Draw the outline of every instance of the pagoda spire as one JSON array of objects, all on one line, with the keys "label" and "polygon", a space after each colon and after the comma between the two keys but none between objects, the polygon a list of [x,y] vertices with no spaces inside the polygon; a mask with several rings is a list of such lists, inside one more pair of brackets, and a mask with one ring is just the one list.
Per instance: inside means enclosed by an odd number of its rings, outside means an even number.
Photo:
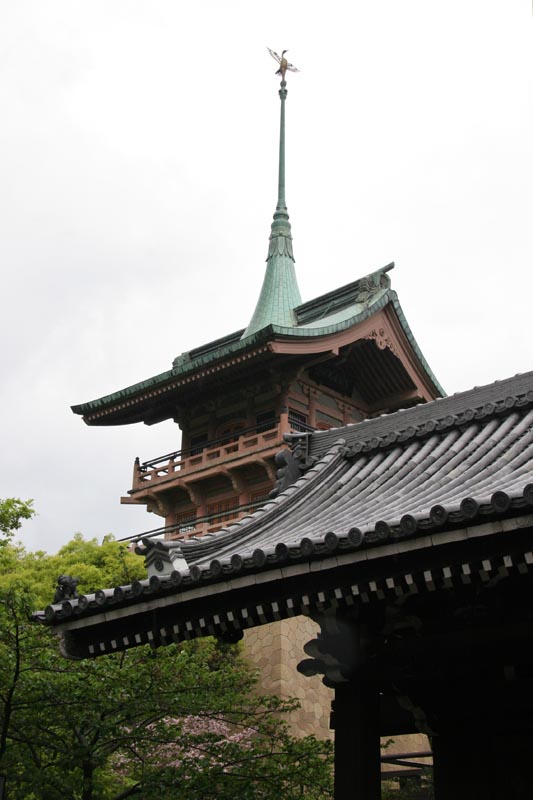
[{"label": "pagoda spire", "polygon": [[278,188],[278,199],[271,226],[266,270],[262,287],[253,316],[242,337],[243,339],[271,324],[286,327],[293,327],[296,321],[293,309],[302,303],[295,272],[291,230],[285,196],[285,103],[287,95],[286,81],[282,79],[279,94],[281,102],[280,121]]}]

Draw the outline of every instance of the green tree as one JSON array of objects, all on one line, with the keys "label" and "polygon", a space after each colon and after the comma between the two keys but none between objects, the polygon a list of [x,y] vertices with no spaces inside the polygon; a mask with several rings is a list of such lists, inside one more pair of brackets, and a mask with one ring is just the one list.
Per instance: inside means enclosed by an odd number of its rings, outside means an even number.
[{"label": "green tree", "polygon": [[20,529],[22,520],[31,518],[36,513],[32,506],[33,500],[23,501],[17,498],[8,498],[4,500],[0,499],[0,546],[4,545],[12,538],[14,531]]},{"label": "green tree", "polygon": [[133,580],[146,577],[143,559],[132,552],[122,543],[117,542],[110,536],[106,536],[100,545],[96,539],[86,540],[78,533],[53,556],[41,551],[27,553],[22,546],[8,546],[0,555],[0,589],[16,588],[33,596],[34,608],[43,608],[52,601],[58,576],[64,574],[72,575],[80,579],[80,590],[88,593],[100,588],[130,583]]},{"label": "green tree", "polygon": [[7,774],[10,800],[121,800],[130,796],[174,800],[217,797],[272,800],[282,794],[287,800],[327,798],[330,788],[330,745],[311,738],[294,739],[279,717],[295,706],[253,693],[254,677],[238,647],[225,645],[208,638],[154,651],[147,647],[89,661],[71,662],[59,656],[58,643],[48,630],[27,621],[30,609],[50,602],[58,574],[75,574],[85,592],[143,576],[142,560],[108,537],[101,546],[78,535],[54,556],[25,552],[20,546],[6,545],[0,553],[0,769]]}]

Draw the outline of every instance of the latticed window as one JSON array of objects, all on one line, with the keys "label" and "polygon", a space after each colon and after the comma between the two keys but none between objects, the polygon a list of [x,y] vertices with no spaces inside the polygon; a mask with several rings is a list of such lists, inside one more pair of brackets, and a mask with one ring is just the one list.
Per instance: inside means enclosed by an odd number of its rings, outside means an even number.
[{"label": "latticed window", "polygon": [[207,515],[214,518],[208,520],[210,524],[227,521],[235,518],[238,514],[239,498],[238,496],[234,496],[207,505]]},{"label": "latticed window", "polygon": [[294,408],[289,408],[289,412],[288,417],[289,424],[292,430],[298,432],[305,432],[310,430],[308,423],[308,419],[307,415],[293,409]]},{"label": "latticed window", "polygon": [[190,510],[177,515],[176,519],[176,523],[179,527],[179,533],[187,533],[195,530],[197,517],[196,510]]}]

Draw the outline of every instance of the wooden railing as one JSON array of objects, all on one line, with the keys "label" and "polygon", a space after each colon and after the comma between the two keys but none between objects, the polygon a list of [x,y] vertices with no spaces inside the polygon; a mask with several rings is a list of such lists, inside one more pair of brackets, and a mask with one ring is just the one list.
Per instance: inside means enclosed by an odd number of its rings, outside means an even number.
[{"label": "wooden railing", "polygon": [[238,438],[252,434],[267,432],[267,433],[278,428],[280,420],[276,419],[268,422],[242,429],[212,440],[196,444],[188,448],[181,449],[155,458],[141,463],[139,468],[142,470],[148,469],[171,460],[182,460],[191,456],[200,454],[203,450],[210,449],[232,443]]},{"label": "wooden railing", "polygon": [[167,479],[171,476],[179,473],[183,474],[207,467],[218,462],[226,460],[230,456],[241,455],[271,446],[280,441],[283,433],[288,429],[283,430],[279,420],[275,420],[267,430],[264,424],[238,431],[230,435],[209,441],[186,449],[182,449],[141,463],[136,459],[134,470],[133,489],[139,489],[147,484]]},{"label": "wooden railing", "polygon": [[265,422],[233,432],[227,435],[159,456],[141,463],[137,458],[134,467],[133,490],[168,479],[178,473],[182,475],[199,470],[226,460],[230,457],[242,456],[255,451],[267,448],[282,441],[283,434],[291,432],[311,432],[315,429],[298,419],[292,417],[289,412],[277,419]]}]

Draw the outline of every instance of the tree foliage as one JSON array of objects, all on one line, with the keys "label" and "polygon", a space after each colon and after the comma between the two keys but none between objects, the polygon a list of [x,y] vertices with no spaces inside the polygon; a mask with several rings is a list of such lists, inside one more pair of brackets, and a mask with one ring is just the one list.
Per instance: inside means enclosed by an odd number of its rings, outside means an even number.
[{"label": "tree foliage", "polygon": [[18,498],[8,498],[4,500],[0,499],[0,546],[4,545],[13,536],[14,532],[20,528],[22,520],[31,518],[36,513],[32,506],[33,500],[22,501]]},{"label": "tree foliage", "polygon": [[58,574],[75,574],[84,592],[142,577],[142,560],[108,537],[101,546],[78,535],[54,556],[25,552],[20,546],[6,545],[0,552],[0,772],[8,774],[9,800],[121,800],[127,797],[179,800],[244,798],[316,800],[330,796],[330,746],[311,737],[296,740],[280,717],[295,707],[294,703],[259,697],[254,689],[254,676],[238,648],[205,639],[155,650],[145,647],[88,661],[68,661],[59,655],[57,642],[48,630],[28,621],[29,610],[50,602]]}]

